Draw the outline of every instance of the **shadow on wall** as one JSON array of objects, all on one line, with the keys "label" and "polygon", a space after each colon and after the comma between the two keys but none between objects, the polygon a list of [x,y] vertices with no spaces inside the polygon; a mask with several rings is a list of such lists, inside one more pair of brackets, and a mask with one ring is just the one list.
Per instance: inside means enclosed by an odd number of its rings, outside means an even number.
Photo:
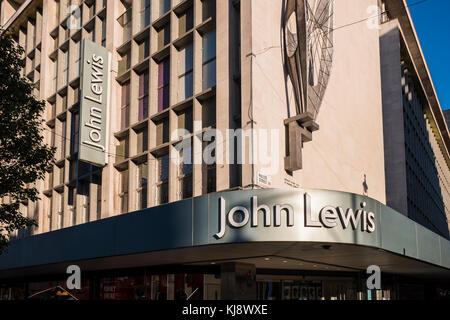
[{"label": "shadow on wall", "polygon": [[414,81],[408,75],[408,70],[405,66],[403,69],[403,75],[409,87],[403,91],[406,96],[404,100],[404,119],[406,174],[408,201],[408,216],[424,226],[448,239],[450,238],[446,216],[445,207],[440,180],[441,180],[437,167],[439,166],[431,144],[429,139],[435,139],[430,134],[427,127],[427,120],[423,115],[422,106],[425,100],[416,93]]},{"label": "shadow on wall", "polygon": [[386,26],[386,32],[380,37],[381,79],[383,106],[383,119],[385,162],[386,190],[387,205],[434,232],[448,239],[450,237],[446,216],[444,199],[450,199],[450,194],[443,198],[443,192],[448,192],[442,189],[440,175],[438,171],[438,164],[430,140],[434,138],[427,129],[427,120],[424,116],[425,107],[428,103],[416,75],[408,53],[404,46],[399,30],[394,26]]}]

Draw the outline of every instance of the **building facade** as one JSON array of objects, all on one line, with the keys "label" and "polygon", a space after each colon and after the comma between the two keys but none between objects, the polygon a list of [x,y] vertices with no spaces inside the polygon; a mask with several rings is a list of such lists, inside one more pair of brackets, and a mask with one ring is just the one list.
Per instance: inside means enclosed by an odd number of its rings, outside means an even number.
[{"label": "building facade", "polygon": [[[385,139],[385,145],[387,200],[388,205],[444,237],[449,238],[449,218],[448,199],[449,195],[448,175],[447,128],[446,119],[437,100],[423,89],[421,82],[425,82],[433,90],[430,94],[435,94],[432,83],[430,78],[421,79],[424,75],[419,72],[428,73],[423,61],[414,61],[419,59],[414,55],[418,49],[418,44],[408,46],[405,34],[411,26],[404,26],[397,20],[391,20],[387,14],[383,17],[385,21],[380,32],[381,68],[383,88],[383,115]],[[390,11],[398,10],[396,6]],[[423,69],[419,68],[420,62]]]},{"label": "building facade", "polygon": [[[82,289],[72,293],[80,299],[174,299],[193,294],[193,299],[247,298],[256,299],[388,299],[441,297],[450,279],[449,204],[449,133],[407,6],[403,1],[351,0],[334,1],[248,0],[78,0],[2,0],[0,9],[0,24],[25,50],[23,75],[36,85],[36,95],[46,102],[44,133],[46,143],[57,148],[55,165],[43,181],[36,182],[42,199],[21,208],[23,214],[38,221],[38,227],[13,234],[9,251],[0,260],[1,298],[23,298],[57,285],[65,285],[67,265],[79,265],[82,271]],[[366,268],[377,264],[383,272],[383,287],[376,291],[365,288]],[[376,16],[367,18],[367,12],[375,7]]]}]

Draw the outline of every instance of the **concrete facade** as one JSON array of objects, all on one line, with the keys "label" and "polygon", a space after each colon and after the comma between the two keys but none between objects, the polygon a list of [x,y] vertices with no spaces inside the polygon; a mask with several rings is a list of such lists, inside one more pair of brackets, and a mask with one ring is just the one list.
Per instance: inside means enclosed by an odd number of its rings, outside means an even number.
[{"label": "concrete facade", "polygon": [[[195,0],[172,3],[167,12],[160,12],[160,2],[151,3],[145,23],[145,8],[136,3],[115,1],[81,1],[81,29],[66,29],[68,1],[33,1],[16,19],[9,22],[8,28],[15,31],[19,42],[28,48],[30,64],[24,73],[40,85],[38,95],[48,102],[46,142],[57,147],[57,166],[41,185],[42,200],[35,209],[24,208],[24,213],[38,218],[39,228],[33,231],[39,233],[141,209],[140,190],[146,191],[147,207],[158,205],[158,160],[164,155],[172,160],[179,156],[174,147],[179,140],[170,137],[174,130],[181,129],[180,120],[188,112],[190,121],[202,121],[208,101],[215,101],[214,126],[225,136],[227,129],[253,129],[257,132],[266,130],[278,132],[278,148],[260,151],[268,155],[280,154],[271,171],[261,158],[253,165],[248,158],[262,146],[251,147],[249,137],[243,138],[242,157],[247,160],[242,164],[224,163],[212,168],[214,186],[210,191],[218,191],[236,187],[269,187],[260,183],[260,174],[271,181],[270,187],[302,187],[328,189],[365,194],[385,203],[385,191],[378,31],[367,28],[345,28],[335,32],[335,49],[332,73],[318,121],[322,129],[314,133],[314,142],[305,144],[303,152],[304,169],[291,175],[284,170],[285,143],[284,120],[293,114],[292,94],[284,74],[281,44],[282,1],[266,1],[218,2],[213,8],[205,1]],[[104,168],[90,167],[76,160],[76,124],[78,111],[80,42],[85,37],[105,46],[112,54],[108,139],[108,163]],[[194,151],[194,164],[190,170],[192,185],[187,196],[196,196],[207,193],[207,174],[201,162],[202,143],[197,136],[207,127],[190,129]],[[203,87],[202,52],[204,35],[211,30],[216,31],[216,83],[206,91]],[[180,54],[188,43],[192,43],[193,87],[192,96],[180,101],[178,74]],[[335,27],[363,17],[366,8],[377,1],[368,0],[355,6],[351,1],[344,1],[335,6]],[[168,95],[169,103],[163,111],[158,110],[158,65],[166,56],[170,65]],[[182,199],[179,168],[173,161],[168,161],[169,171],[165,198],[170,202]],[[148,118],[143,120],[139,113],[139,76],[148,71]],[[192,29],[179,35],[183,15],[191,9]],[[142,190],[139,179],[139,170],[146,172],[146,188]],[[203,16],[209,7],[214,9],[213,18]],[[158,140],[160,130],[169,136]],[[38,9],[38,18],[34,17],[33,5]],[[231,156],[224,147],[224,160]],[[142,146],[142,134],[148,141]],[[148,49],[143,48],[148,38]],[[124,121],[124,111],[129,112]],[[364,134],[358,134],[364,128]]]},{"label": "concrete facade", "polygon": [[[304,143],[301,158],[303,169],[292,173],[285,170],[284,161],[287,145],[284,121],[296,114],[292,89],[284,71],[281,24],[283,12],[283,1],[176,1],[167,6],[167,0],[136,4],[126,1],[90,1],[71,3],[64,1],[29,1],[8,14],[6,26],[27,50],[25,75],[39,85],[38,96],[48,102],[46,115],[46,142],[57,147],[56,166],[45,182],[38,182],[43,200],[22,209],[24,213],[37,219],[40,227],[32,232],[40,233],[161,204],[161,199],[170,202],[211,192],[236,188],[299,187],[336,190],[364,194],[407,214],[406,180],[404,143],[400,68],[403,54],[412,48],[400,21],[386,19],[380,29],[350,24],[364,18],[368,7],[377,5],[377,0],[341,1],[334,6],[333,61],[330,77],[320,111],[316,120],[320,129],[312,134],[312,142]],[[103,168],[88,166],[77,160],[77,129],[80,87],[79,69],[81,42],[85,37],[105,46],[112,54],[111,82],[109,90],[108,164]],[[218,148],[220,165],[206,166],[201,158],[205,146],[200,138],[209,128],[216,128],[225,138],[229,129],[243,129],[242,150]],[[188,129],[193,149],[193,163],[184,174],[174,160],[180,157],[175,145],[181,140],[171,136],[176,129]],[[205,35],[210,33],[215,44],[214,60],[216,71],[210,87],[205,89],[204,57]],[[444,140],[438,138],[432,145],[436,145],[437,164],[443,176],[448,176],[448,163],[444,164],[440,158],[449,159]],[[80,29],[67,29],[68,5],[79,5],[81,10]],[[190,59],[192,84],[185,88],[180,81],[181,59]],[[443,132],[432,108],[424,107],[430,122],[431,137]],[[159,66],[165,62],[168,69],[167,89],[158,85]],[[167,179],[160,182],[161,166],[167,166]],[[12,3],[3,1],[4,12],[9,12]],[[192,88],[187,96],[179,97],[187,88]],[[160,95],[168,104],[160,107]],[[268,132],[267,141],[259,133]],[[238,150],[241,154],[228,162]]]},{"label": "concrete facade", "polygon": [[[400,32],[397,21],[392,21],[382,25],[380,33],[381,71],[382,79],[383,101],[384,146],[385,152],[390,154],[390,157],[385,157],[386,177],[389,177],[386,185],[387,203],[396,210],[405,214],[407,213],[406,184],[405,150],[403,146],[405,145],[403,110],[403,98],[400,84],[402,72],[401,68],[400,45]],[[405,190],[405,192],[398,192],[398,190]]]},{"label": "concrete facade", "polygon": [[439,121],[445,120],[441,108],[439,113],[434,112],[431,104],[431,100],[424,89],[417,61],[414,58],[415,46],[418,42],[412,43],[408,36],[408,26],[394,16],[385,17],[387,21],[381,25],[380,36],[381,68],[383,103],[383,122],[385,142],[386,185],[387,205],[445,237],[449,238],[449,189],[448,180],[450,176],[450,171],[448,165],[448,154],[445,139],[447,132],[447,126],[444,131],[437,129]]}]

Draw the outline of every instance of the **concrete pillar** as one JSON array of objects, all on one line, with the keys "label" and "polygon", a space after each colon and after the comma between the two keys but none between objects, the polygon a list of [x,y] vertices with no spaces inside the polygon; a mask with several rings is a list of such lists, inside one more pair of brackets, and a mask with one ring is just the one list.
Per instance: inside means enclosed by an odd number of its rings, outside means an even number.
[{"label": "concrete pillar", "polygon": [[383,119],[384,133],[385,164],[386,182],[386,204],[402,214],[407,215],[407,194],[405,156],[405,144],[403,110],[403,102],[401,78],[402,74],[401,63],[400,31],[397,19],[381,25],[380,37],[381,76],[382,84]]},{"label": "concrete pillar", "polygon": [[257,296],[256,277],[256,267],[252,264],[237,263],[231,262],[233,263],[225,263],[221,265],[221,298],[224,300],[255,300]]},{"label": "concrete pillar", "polygon": [[[229,127],[229,111],[230,103],[229,99],[230,89],[230,81],[229,66],[230,62],[229,49],[229,11],[231,2],[227,1],[217,1],[217,15],[216,32],[218,41],[216,45],[217,47],[217,86],[216,109],[216,123],[217,129],[225,139],[226,135],[226,131]],[[229,156],[227,153],[226,148],[223,148],[223,154],[217,153],[217,161],[218,163],[216,167],[217,175],[217,191],[225,190],[229,188],[230,184],[229,163],[227,159]],[[225,146],[225,142],[222,142],[223,146]]]},{"label": "concrete pillar", "polygon": [[[241,84],[241,124],[243,130],[248,130],[252,128],[252,114],[253,100],[251,83],[253,83],[253,62],[252,23],[252,1],[241,1]],[[253,165],[249,163],[249,158],[252,153],[250,148],[248,147],[250,139],[242,137],[243,147],[241,151],[242,157],[245,157],[242,166],[242,179],[241,184],[244,186],[252,185],[256,182]]]}]

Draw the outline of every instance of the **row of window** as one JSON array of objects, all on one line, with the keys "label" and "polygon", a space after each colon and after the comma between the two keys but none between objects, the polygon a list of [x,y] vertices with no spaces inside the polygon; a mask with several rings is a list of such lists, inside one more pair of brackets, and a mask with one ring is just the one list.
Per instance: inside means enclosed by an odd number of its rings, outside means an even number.
[{"label": "row of window", "polygon": [[431,138],[428,131],[427,123],[419,97],[415,90],[414,83],[407,73],[406,69],[403,69],[403,108],[405,143],[406,169],[406,175],[408,202],[408,216],[419,223],[430,229],[448,237],[445,208],[441,187],[439,174],[436,167],[436,160],[433,149],[430,142]]},{"label": "row of window", "polygon": [[14,36],[14,40],[24,49],[24,55],[22,56],[24,67],[21,72],[21,75],[28,78],[35,87],[34,94],[39,97],[40,93],[40,84],[41,62],[42,20],[42,9],[39,6],[34,13],[22,22],[17,32]]},{"label": "row of window", "polygon": [[[194,87],[193,82],[193,44],[189,43],[179,51],[177,59],[178,83],[177,102],[183,101],[193,96]],[[205,90],[216,86],[216,32],[213,30],[203,35],[202,74],[203,80],[202,89]],[[173,104],[170,100],[170,70],[171,68],[170,57],[167,57],[158,63],[157,92],[157,112],[163,111]],[[138,96],[139,104],[139,113],[138,122],[148,117],[149,99],[149,72],[147,68],[142,73],[138,74],[139,80]],[[121,131],[130,125],[129,120],[130,90],[130,82],[126,81],[122,85],[121,114]],[[127,53],[124,57],[127,66],[123,68],[119,67],[119,74],[130,68],[128,64],[129,59]],[[148,54],[148,43],[144,42],[144,49]],[[120,63],[124,63],[123,59]]]},{"label": "row of window", "polygon": [[[157,103],[156,113],[160,113],[176,103],[183,101],[192,97],[194,93],[193,71],[194,67],[194,50],[192,40],[179,49],[177,53],[177,66],[171,65],[171,59],[167,53],[164,58],[159,59],[157,69],[156,99]],[[216,31],[212,30],[202,34],[202,90],[216,86]],[[169,156],[167,148],[162,148],[155,157],[154,174],[154,201],[156,205],[167,203],[169,199]],[[177,182],[176,191],[178,199],[193,197],[193,170],[192,161],[182,161],[176,170]],[[148,207],[148,161],[142,161],[137,166],[134,198],[136,208],[140,209]],[[138,123],[149,117],[149,69],[138,74]],[[150,15],[151,5],[158,5],[159,11],[158,16],[163,16],[171,10],[172,4],[170,0],[158,0],[158,3],[140,0],[140,16],[141,30],[151,24]],[[125,81],[122,85],[121,116],[121,131],[130,126],[130,81]],[[130,173],[128,168],[120,172],[120,211],[124,213],[129,211],[129,185]],[[214,165],[210,166],[203,164],[202,169],[202,189],[203,193],[216,191],[216,169]],[[180,37],[193,29],[194,25],[193,7],[191,6],[178,16],[178,36]],[[157,35],[157,51],[163,50],[171,43],[171,31],[170,18],[163,25],[156,27]],[[156,146],[169,142],[169,120],[167,116],[162,119],[155,120]],[[187,130],[192,133],[193,129],[193,107],[192,103],[181,111],[177,111],[178,128]],[[125,12],[118,20],[123,28],[123,43],[127,42],[132,37],[132,16],[131,5],[125,4]],[[203,127],[215,126],[215,97],[202,103],[202,113]],[[135,130],[137,145],[137,155],[148,150],[148,127]],[[119,145],[116,151],[116,162],[121,162],[129,157],[129,136],[119,139]],[[147,37],[138,41],[138,59],[140,63],[150,56],[150,41]],[[203,21],[215,16],[215,0],[203,0]],[[121,55],[122,59],[119,64],[119,76],[131,68],[131,48]],[[171,101],[170,85],[172,81],[177,81],[177,101]],[[171,71],[173,67],[177,67],[177,79],[170,80]],[[178,157],[186,156],[179,152]]]},{"label": "row of window", "polygon": [[[154,197],[156,206],[169,202],[169,173],[170,167],[169,163],[170,159],[168,154],[163,154],[155,157],[154,188],[155,192],[152,196]],[[176,188],[177,195],[177,199],[185,199],[193,196],[193,175],[192,152],[189,151],[191,159],[188,161],[185,159],[181,161],[177,169],[177,184]],[[149,204],[147,200],[148,192],[148,187],[149,171],[148,160],[137,165],[136,176],[136,190],[135,194],[136,208],[141,209],[147,208]],[[130,175],[129,168],[120,172],[120,189],[119,193],[120,203],[120,212],[125,213],[129,212],[129,183]],[[202,164],[202,190],[204,194],[216,191],[216,166],[212,165]],[[182,154],[184,152],[179,152],[178,156],[182,159],[187,156]]]},{"label": "row of window", "polygon": [[26,20],[19,29],[18,35],[16,39],[15,39],[20,46],[22,46],[25,51],[25,54],[29,54],[36,48],[40,48],[41,44],[42,37],[41,33],[42,27],[42,8],[38,7],[35,12],[35,16],[31,18],[31,17]]},{"label": "row of window", "polygon": [[[173,128],[169,131],[169,119],[166,117],[157,120],[153,120],[155,127],[155,146],[157,147],[169,142],[170,140],[169,132],[174,131],[174,129],[184,130],[190,133],[193,133],[193,114],[192,103],[180,111],[177,111],[177,128]],[[202,129],[215,128],[216,124],[216,106],[215,97],[202,102]],[[139,155],[144,152],[148,151],[149,139],[147,123],[145,123],[134,129],[133,129],[136,135],[136,155]],[[116,163],[120,163],[130,157],[129,146],[129,137],[128,133],[118,139],[119,144],[116,149]],[[122,108],[122,119],[128,119],[128,108]],[[144,118],[145,114],[140,107],[139,116]],[[77,117],[73,117],[74,121],[77,121]],[[76,122],[72,125],[76,128]],[[77,136],[73,136],[74,140]]]},{"label": "row of window", "polygon": [[[101,219],[101,204],[102,200],[101,189],[101,171],[97,170],[90,175],[86,176],[76,184],[70,184],[65,191],[65,187],[58,188],[54,193],[50,194],[48,198],[49,208],[47,217],[49,230],[55,230],[67,227],[73,226],[79,223],[85,223],[96,220]],[[95,193],[95,203],[91,204],[92,191]],[[81,205],[81,210],[77,210],[77,204]],[[77,220],[77,213],[82,214]]]},{"label": "row of window", "polygon": [[[96,41],[96,24],[101,23],[101,44],[106,45],[106,9],[96,10],[95,5],[97,1],[90,1],[81,5],[83,21],[81,31],[70,32],[65,23],[61,21],[50,34],[53,40],[54,50],[49,56],[53,73],[53,94],[49,99],[48,128],[51,132],[51,145],[58,146],[57,162],[52,173],[50,173],[45,193],[52,209],[48,219],[49,230],[52,230],[94,220],[101,217],[101,169],[93,167],[77,160],[79,133],[79,82],[73,82],[79,75],[79,67],[81,56],[81,39],[86,38]],[[169,170],[176,170],[176,189],[177,199],[191,198],[194,192],[193,165],[184,163],[177,167],[169,169],[169,157],[167,149],[158,151],[153,168],[156,172],[150,173],[146,154],[149,150],[149,121],[137,128],[133,128],[137,145],[133,150],[133,160],[136,165],[136,171],[130,176],[129,164],[120,168],[120,186],[118,210],[123,213],[127,212],[132,208],[145,208],[149,206],[149,196],[155,204],[167,203],[169,199]],[[181,101],[185,101],[194,95],[193,73],[194,57],[192,37],[181,47],[177,47],[177,65],[171,65],[169,54],[158,60],[155,99],[157,105],[156,112],[160,112]],[[131,80],[121,81],[121,100],[120,105],[121,129],[126,130],[130,125],[131,99],[137,99],[137,117],[138,123],[150,117],[149,107],[151,95],[150,86],[150,71],[148,67],[136,71],[138,87],[136,96],[131,97]],[[216,86],[216,31],[209,28],[208,32],[202,31],[202,61],[203,91]],[[216,166],[203,164],[202,169],[201,193],[215,192],[216,187]],[[169,142],[169,114],[154,120],[155,129],[156,147]],[[215,127],[216,117],[215,97],[207,100],[201,100],[203,128]],[[189,102],[182,110],[176,110],[178,127],[193,132],[193,102]],[[183,35],[194,28],[193,11],[192,6],[179,15],[179,34]],[[123,162],[130,156],[129,131],[124,137],[119,139],[119,145],[116,151],[116,163]],[[150,38],[142,37],[138,40],[139,62],[142,62],[150,56]],[[146,26],[150,25],[150,6],[155,2],[146,0],[141,0],[141,25]],[[162,48],[170,43],[170,22],[158,30],[158,45]],[[215,15],[215,0],[203,0],[204,20]],[[131,10],[126,10],[121,20],[124,24],[124,33],[131,34]],[[119,73],[131,69],[130,51],[119,64]],[[171,101],[170,85],[173,81],[178,83],[176,101]],[[163,15],[169,11],[172,5],[170,1],[161,1],[164,11]],[[177,68],[177,79],[171,79],[171,68]],[[149,176],[155,177],[151,180],[153,193],[149,194]],[[134,179],[133,190],[129,190],[130,179]],[[61,19],[59,13],[55,16],[58,23]],[[69,1],[62,1],[68,5],[73,4]]]},{"label": "row of window", "polygon": [[[48,216],[48,230],[54,230],[99,219],[101,215],[101,169],[85,163],[78,161],[76,155],[79,148],[79,82],[68,85],[70,79],[75,79],[80,76],[81,44],[81,39],[86,38],[96,42],[96,24],[101,23],[101,43],[104,47],[106,40],[106,10],[103,10],[107,2],[103,0],[103,7],[97,13],[96,8],[97,1],[55,1],[55,28],[50,33],[53,44],[53,52],[49,55],[52,74],[52,87],[50,92],[57,92],[49,98],[49,110],[47,116],[47,122],[51,135],[51,146],[58,146],[56,157],[57,162],[49,175],[45,193],[49,204]],[[79,22],[81,28],[71,32],[66,20],[60,21],[67,17],[70,12],[69,8],[74,5],[79,7],[79,12],[72,11],[74,18],[82,18]],[[67,142],[69,142],[69,156],[66,161],[66,151]],[[61,11],[61,4],[64,4],[65,12]],[[67,136],[67,122],[69,122],[69,131]],[[95,203],[91,203],[91,198],[95,198]]]},{"label": "row of window", "polygon": [[[69,38],[64,38],[62,45],[58,41],[58,33],[52,36],[55,44],[55,51],[50,54],[50,63],[52,67],[52,88],[51,92],[55,92],[60,88],[67,86],[69,79],[77,78],[80,74],[81,44],[81,37],[95,41],[95,22],[94,20],[89,30],[83,29],[82,34],[76,38],[72,38],[69,42]],[[106,24],[104,20],[98,19],[98,23],[101,23],[102,27],[102,39],[101,43],[104,47],[106,40]],[[70,68],[72,72],[69,76],[69,70],[70,60],[74,62]],[[71,53],[70,46],[71,48],[73,43],[73,53]],[[71,54],[73,54],[73,58],[69,59]],[[59,65],[63,66],[59,71]]]},{"label": "row of window", "polygon": [[[124,43],[131,39],[132,33],[132,24],[133,20],[132,13],[132,1],[122,0],[124,11],[117,20],[123,29],[123,41]],[[149,26],[151,22],[151,0],[141,0],[137,2],[138,6],[140,29],[143,29]],[[182,35],[193,27],[193,19],[194,17],[192,5],[183,12],[184,13],[179,14],[179,36]],[[205,21],[216,16],[216,0],[202,0],[202,21]],[[152,1],[154,6],[158,5],[158,18],[159,18],[165,15],[171,10],[172,6],[171,0],[156,0]],[[164,30],[161,35],[161,39],[165,39],[168,35],[170,38],[170,25],[161,29]]]}]

